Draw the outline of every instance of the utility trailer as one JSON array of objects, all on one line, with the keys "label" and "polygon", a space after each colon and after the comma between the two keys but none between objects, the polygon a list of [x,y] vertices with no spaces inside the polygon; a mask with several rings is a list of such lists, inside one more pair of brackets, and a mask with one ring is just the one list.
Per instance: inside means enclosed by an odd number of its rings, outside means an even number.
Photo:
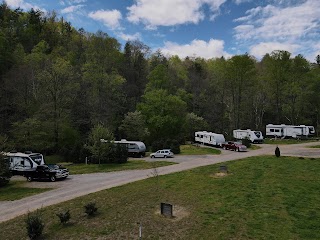
[{"label": "utility trailer", "polygon": [[315,129],[313,126],[299,125],[287,125],[283,124],[279,125],[270,124],[266,125],[266,136],[272,137],[287,138],[305,138],[312,137],[315,133]]},{"label": "utility trailer", "polygon": [[222,145],[225,141],[225,138],[223,134],[219,134],[211,132],[203,131],[197,131],[199,132],[195,132],[195,142],[198,143],[211,146],[222,147]]},{"label": "utility trailer", "polygon": [[262,143],[263,141],[263,135],[261,131],[254,131],[250,129],[245,130],[237,129],[235,130],[233,130],[233,137],[238,140],[248,139],[253,143]]}]

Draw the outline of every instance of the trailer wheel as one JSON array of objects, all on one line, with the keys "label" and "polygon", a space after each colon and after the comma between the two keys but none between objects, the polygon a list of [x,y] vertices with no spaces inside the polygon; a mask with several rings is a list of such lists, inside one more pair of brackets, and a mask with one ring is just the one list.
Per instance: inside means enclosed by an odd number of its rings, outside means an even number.
[{"label": "trailer wheel", "polygon": [[28,176],[27,179],[28,182],[31,182],[33,180],[31,176]]},{"label": "trailer wheel", "polygon": [[56,177],[55,176],[51,176],[50,179],[51,182],[55,182],[56,181]]},{"label": "trailer wheel", "polygon": [[239,148],[235,149],[239,152],[240,152]]}]

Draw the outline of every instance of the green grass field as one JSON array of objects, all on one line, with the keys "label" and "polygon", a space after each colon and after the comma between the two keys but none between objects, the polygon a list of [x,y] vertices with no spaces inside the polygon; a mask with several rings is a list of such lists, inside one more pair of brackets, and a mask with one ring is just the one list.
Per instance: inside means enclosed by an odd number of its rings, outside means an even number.
[{"label": "green grass field", "polygon": [[320,148],[320,145],[316,145],[314,146],[310,146],[310,148]]},{"label": "green grass field", "polygon": [[[142,239],[280,239],[320,239],[320,193],[320,159],[302,159],[290,157],[282,157],[264,156],[245,159],[226,163],[230,173],[225,176],[216,176],[220,164],[195,169],[165,176],[156,177],[88,195],[56,205],[42,209],[42,217],[45,224],[44,233],[44,239],[138,239],[138,223],[142,222]],[[26,239],[25,215],[0,224],[0,239]],[[159,215],[160,202],[166,202],[174,205],[174,218],[170,219]],[[71,214],[71,222],[65,226],[60,225],[55,213],[69,209]],[[88,218],[84,213],[84,205],[91,201],[95,202],[98,208],[98,215]]]},{"label": "green grass field", "polygon": [[26,183],[26,181],[13,181],[11,180],[7,185],[0,188],[0,201],[10,201],[22,199],[22,198],[37,194],[50,190],[51,189],[39,188],[31,188],[25,187],[22,185]]},{"label": "green grass field", "polygon": [[222,152],[218,149],[217,149],[206,147],[200,147],[192,145],[181,145],[180,148],[181,152],[180,155],[204,155],[215,154],[219,154]]}]

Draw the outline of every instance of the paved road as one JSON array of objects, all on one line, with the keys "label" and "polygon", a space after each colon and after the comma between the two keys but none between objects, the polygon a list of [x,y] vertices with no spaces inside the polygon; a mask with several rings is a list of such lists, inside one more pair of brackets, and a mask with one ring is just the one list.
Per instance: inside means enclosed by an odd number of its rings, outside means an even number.
[{"label": "paved road", "polygon": [[[6,221],[15,217],[37,209],[43,207],[59,203],[81,196],[91,193],[136,181],[148,178],[153,176],[153,169],[146,170],[133,170],[117,172],[103,173],[72,175],[66,180],[52,183],[50,182],[37,182],[25,183],[29,186],[46,187],[56,188],[37,195],[24,198],[20,200],[12,201],[0,201],[0,222]],[[177,156],[172,159],[167,160],[179,163],[179,164],[157,168],[157,174],[162,175],[177,172],[208,165],[245,158],[250,156],[267,155],[273,155],[276,145],[261,144],[261,149],[241,153],[226,150],[222,150],[222,155],[187,156]],[[295,156],[320,158],[320,149],[307,148],[307,146],[316,145],[320,143],[313,143],[289,145],[280,145],[281,156]]]}]

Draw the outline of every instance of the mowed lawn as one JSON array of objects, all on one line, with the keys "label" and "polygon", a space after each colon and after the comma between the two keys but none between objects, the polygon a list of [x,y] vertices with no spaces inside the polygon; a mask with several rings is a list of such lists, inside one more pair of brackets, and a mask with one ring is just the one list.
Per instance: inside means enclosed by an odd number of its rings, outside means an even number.
[{"label": "mowed lawn", "polygon": [[[95,193],[53,206],[42,209],[41,214],[45,224],[44,233],[44,239],[138,239],[139,223],[142,223],[142,239],[281,239],[320,239],[320,159],[302,159],[290,157],[284,157],[262,156],[224,163],[228,166],[229,172],[227,176],[216,176],[220,164],[195,169],[165,176],[160,176]],[[0,224],[0,239],[26,239],[25,215]],[[174,218],[166,218],[159,215],[160,202],[166,202],[174,205]],[[96,216],[88,218],[84,213],[84,205],[92,201],[96,202],[99,211]],[[70,223],[65,226],[60,225],[55,213],[70,209],[71,219]]]}]

